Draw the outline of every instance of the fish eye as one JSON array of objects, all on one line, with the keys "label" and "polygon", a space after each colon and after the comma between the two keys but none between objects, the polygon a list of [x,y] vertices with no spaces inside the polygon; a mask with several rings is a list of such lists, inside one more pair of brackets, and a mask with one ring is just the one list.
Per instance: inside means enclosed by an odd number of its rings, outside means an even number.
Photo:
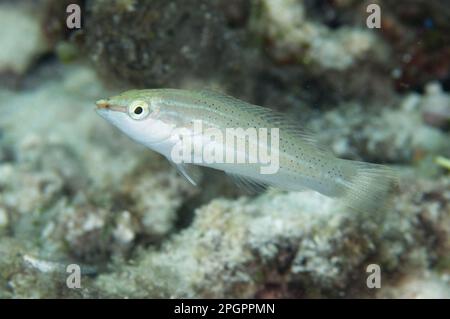
[{"label": "fish eye", "polygon": [[130,117],[136,120],[140,120],[143,119],[148,116],[149,112],[150,114],[149,106],[145,101],[137,100],[131,103],[128,108],[128,113]]}]

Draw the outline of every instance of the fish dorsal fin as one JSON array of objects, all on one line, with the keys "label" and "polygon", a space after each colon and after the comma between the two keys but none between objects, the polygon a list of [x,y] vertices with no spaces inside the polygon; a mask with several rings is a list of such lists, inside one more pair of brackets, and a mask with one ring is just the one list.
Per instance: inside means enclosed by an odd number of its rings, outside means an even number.
[{"label": "fish dorsal fin", "polygon": [[260,118],[270,123],[271,127],[275,127],[279,128],[281,134],[292,137],[296,137],[299,138],[309,145],[313,147],[317,150],[327,154],[332,154],[331,150],[327,147],[318,142],[313,133],[299,127],[299,125],[290,119],[284,114],[265,107],[263,107],[245,102],[226,94],[210,89],[205,89],[198,92],[203,96],[216,99],[216,100],[230,104],[247,112],[256,118]]},{"label": "fish dorsal fin", "polygon": [[258,194],[264,192],[269,186],[269,185],[257,180],[237,174],[227,173],[227,174],[238,187],[242,189],[251,194]]},{"label": "fish dorsal fin", "polygon": [[198,186],[201,181],[201,174],[199,170],[200,169],[194,166],[196,165],[183,163],[178,164],[173,162],[169,160],[173,167],[177,170],[179,174],[186,178],[186,180],[190,182],[193,186]]},{"label": "fish dorsal fin", "polygon": [[201,95],[208,98],[214,98],[218,100],[229,102],[229,103],[246,104],[251,106],[252,104],[246,102],[242,100],[236,98],[232,96],[221,92],[214,89],[203,89],[197,92]]}]

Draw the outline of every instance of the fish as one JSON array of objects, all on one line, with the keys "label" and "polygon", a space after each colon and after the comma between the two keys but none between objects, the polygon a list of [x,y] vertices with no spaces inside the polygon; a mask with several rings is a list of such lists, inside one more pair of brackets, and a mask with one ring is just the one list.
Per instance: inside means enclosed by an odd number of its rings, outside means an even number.
[{"label": "fish", "polygon": [[[284,115],[268,108],[252,104],[222,93],[210,90],[152,89],[126,91],[116,96],[96,101],[97,113],[133,140],[166,157],[188,181],[194,185],[199,183],[193,166],[203,166],[223,171],[228,175],[240,186],[253,192],[260,192],[272,187],[287,191],[297,191],[312,190],[329,197],[341,200],[345,206],[355,211],[371,213],[384,209],[397,183],[397,175],[393,169],[388,166],[338,158],[326,147],[319,143],[313,134],[303,129]],[[234,143],[224,139],[232,129],[241,131],[232,138]],[[187,152],[174,160],[176,153],[180,154],[180,149]],[[185,147],[190,144],[191,150]],[[208,160],[206,154],[211,155]]]}]

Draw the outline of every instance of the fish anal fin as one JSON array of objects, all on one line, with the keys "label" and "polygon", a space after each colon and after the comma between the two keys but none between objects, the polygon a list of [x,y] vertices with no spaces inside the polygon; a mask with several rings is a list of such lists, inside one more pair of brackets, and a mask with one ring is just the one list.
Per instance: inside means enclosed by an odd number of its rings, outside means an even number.
[{"label": "fish anal fin", "polygon": [[269,185],[260,181],[247,177],[240,175],[236,174],[228,173],[227,174],[237,186],[245,191],[250,194],[258,194],[264,192],[269,186]]}]

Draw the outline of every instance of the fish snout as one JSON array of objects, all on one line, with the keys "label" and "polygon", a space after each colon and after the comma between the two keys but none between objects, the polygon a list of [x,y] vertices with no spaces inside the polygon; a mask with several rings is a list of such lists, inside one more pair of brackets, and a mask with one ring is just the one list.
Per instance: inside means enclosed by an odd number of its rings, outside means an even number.
[{"label": "fish snout", "polygon": [[107,100],[103,99],[102,99],[96,102],[97,110],[98,111],[111,111],[127,113],[127,108],[123,106],[113,104]]},{"label": "fish snout", "polygon": [[103,99],[96,101],[97,110],[98,109],[109,109],[110,105],[108,101]]}]

